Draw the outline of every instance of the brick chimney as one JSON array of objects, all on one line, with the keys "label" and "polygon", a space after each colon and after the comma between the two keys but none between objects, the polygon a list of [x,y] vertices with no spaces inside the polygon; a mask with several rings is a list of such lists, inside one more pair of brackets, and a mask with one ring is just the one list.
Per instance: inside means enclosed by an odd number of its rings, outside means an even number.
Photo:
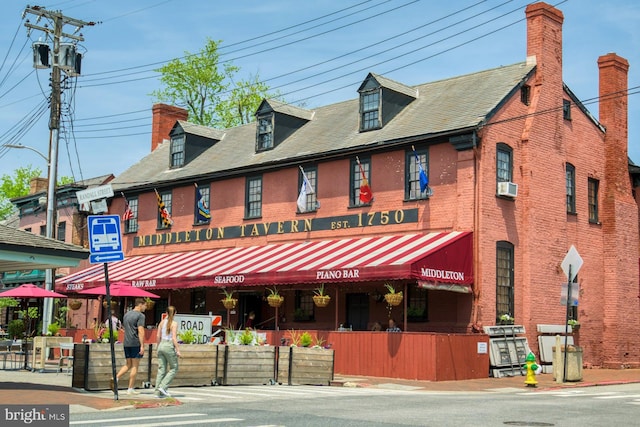
[{"label": "brick chimney", "polygon": [[[536,58],[537,67],[535,84],[547,83],[547,87],[556,87],[556,82],[549,81],[551,79],[557,79],[559,83],[559,96],[562,96],[562,54],[563,50],[562,41],[562,26],[564,18],[563,13],[559,10],[548,4],[543,2],[528,5],[525,12],[527,20],[527,56]],[[562,105],[561,99],[557,105]]]},{"label": "brick chimney", "polygon": [[622,196],[631,194],[631,187],[628,170],[628,74],[629,64],[627,60],[613,53],[609,53],[598,58],[599,76],[599,121],[606,127],[605,140],[605,160],[606,194],[611,195]]},{"label": "brick chimney", "polygon": [[30,195],[35,194],[42,192],[46,192],[48,188],[48,179],[46,178],[40,177],[36,177],[31,179],[30,184],[30,189],[29,193]]},{"label": "brick chimney", "polygon": [[188,111],[184,109],[177,107],[159,103],[152,106],[153,117],[152,122],[152,130],[151,151],[154,151],[165,139],[169,139],[169,133],[177,121],[180,120],[186,121],[188,117]]}]

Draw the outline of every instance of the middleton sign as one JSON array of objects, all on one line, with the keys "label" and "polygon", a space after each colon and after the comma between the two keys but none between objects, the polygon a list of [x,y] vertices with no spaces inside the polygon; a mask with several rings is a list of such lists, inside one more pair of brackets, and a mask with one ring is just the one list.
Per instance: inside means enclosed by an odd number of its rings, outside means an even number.
[{"label": "middleton sign", "polygon": [[371,212],[351,215],[308,219],[258,223],[234,226],[209,228],[196,230],[162,233],[134,237],[134,247],[140,247],[175,244],[248,237],[326,230],[332,230],[378,226],[393,225],[418,222],[418,208],[413,209]]}]

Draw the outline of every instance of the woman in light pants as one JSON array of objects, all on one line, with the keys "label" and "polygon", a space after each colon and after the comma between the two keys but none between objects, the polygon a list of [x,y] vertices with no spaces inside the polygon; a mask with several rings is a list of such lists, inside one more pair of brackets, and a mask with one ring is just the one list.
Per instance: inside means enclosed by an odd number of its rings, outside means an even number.
[{"label": "woman in light pants", "polygon": [[169,385],[177,373],[178,367],[178,357],[180,357],[180,353],[177,340],[177,322],[173,320],[176,313],[175,306],[169,306],[166,313],[167,317],[159,324],[157,332],[158,356],[158,370],[156,378],[155,398],[172,397],[167,391]]}]

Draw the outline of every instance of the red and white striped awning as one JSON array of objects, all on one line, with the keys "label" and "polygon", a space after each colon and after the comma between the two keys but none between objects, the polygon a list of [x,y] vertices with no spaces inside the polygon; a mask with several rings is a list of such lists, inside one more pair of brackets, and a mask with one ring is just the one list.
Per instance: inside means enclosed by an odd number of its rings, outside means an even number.
[{"label": "red and white striped awning", "polygon": [[[209,286],[222,287],[294,284],[309,284],[411,279],[430,284],[454,284],[463,289],[469,289],[473,281],[472,246],[472,232],[444,232],[440,233],[397,235],[275,244],[261,246],[241,247],[129,257],[122,261],[108,264],[109,282],[127,282],[138,287],[162,289],[192,288]],[[56,291],[69,292],[104,285],[104,266],[99,264],[56,281]]]}]

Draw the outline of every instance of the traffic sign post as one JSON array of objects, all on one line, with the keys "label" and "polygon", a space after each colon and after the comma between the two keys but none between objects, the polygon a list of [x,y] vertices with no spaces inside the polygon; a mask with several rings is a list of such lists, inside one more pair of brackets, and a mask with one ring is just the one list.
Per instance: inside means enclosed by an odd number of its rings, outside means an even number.
[{"label": "traffic sign post", "polygon": [[[108,263],[125,259],[122,247],[121,226],[119,215],[90,215],[88,218],[88,231],[90,247],[90,255],[89,259],[91,264],[103,263],[104,269],[107,307],[111,307],[110,287],[108,273]],[[109,329],[112,369],[112,375],[115,383],[114,390],[114,398],[118,401],[118,390],[116,373],[114,341],[113,326],[113,322],[109,322]]]},{"label": "traffic sign post", "polygon": [[[568,323],[570,316],[570,312],[572,304],[572,284],[573,280],[577,275],[583,264],[583,260],[579,254],[576,248],[572,245],[566,255],[561,264],[561,268],[567,277],[567,290],[564,296],[561,290],[561,296],[566,298],[565,334],[563,374],[561,382],[565,382],[567,368],[568,338]],[[558,352],[561,349],[557,349]]]},{"label": "traffic sign post", "polygon": [[122,243],[120,221],[119,215],[92,215],[88,217],[88,229],[90,249],[90,255],[89,260],[91,264],[119,261],[124,259],[124,253],[122,249]]}]

